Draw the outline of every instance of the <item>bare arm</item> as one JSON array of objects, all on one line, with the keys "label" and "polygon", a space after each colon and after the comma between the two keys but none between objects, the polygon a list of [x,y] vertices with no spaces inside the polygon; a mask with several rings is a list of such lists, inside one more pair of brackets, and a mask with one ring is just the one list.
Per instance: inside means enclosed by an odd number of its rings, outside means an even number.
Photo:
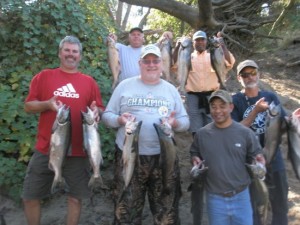
[{"label": "bare arm", "polygon": [[257,154],[255,157],[256,161],[262,163],[260,164],[266,165],[266,162],[264,157],[263,154]]},{"label": "bare arm", "polygon": [[52,98],[46,101],[39,101],[37,100],[26,102],[24,106],[24,109],[26,113],[40,113],[49,110],[53,111],[57,111],[62,105],[63,104],[61,101],[57,100],[57,96],[53,96]]},{"label": "bare arm", "polygon": [[246,118],[239,122],[242,124],[248,127],[250,127],[253,122],[255,119],[258,113],[266,111],[268,108],[269,107],[267,102],[266,102],[263,97],[256,102],[254,109],[251,112]]},{"label": "bare arm", "polygon": [[202,161],[198,156],[193,156],[191,161],[192,161],[193,166],[199,165],[203,162]]}]

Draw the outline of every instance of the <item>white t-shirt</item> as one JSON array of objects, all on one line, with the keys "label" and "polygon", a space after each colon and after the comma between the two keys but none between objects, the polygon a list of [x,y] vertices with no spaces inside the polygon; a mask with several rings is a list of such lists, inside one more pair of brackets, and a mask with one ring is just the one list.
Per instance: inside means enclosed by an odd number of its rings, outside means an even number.
[{"label": "white t-shirt", "polygon": [[119,79],[119,82],[130,77],[138,76],[140,74],[140,70],[138,62],[139,61],[141,52],[142,46],[139,48],[134,48],[129,45],[127,46],[117,42],[116,47],[119,51],[120,62],[121,66],[121,71]]}]

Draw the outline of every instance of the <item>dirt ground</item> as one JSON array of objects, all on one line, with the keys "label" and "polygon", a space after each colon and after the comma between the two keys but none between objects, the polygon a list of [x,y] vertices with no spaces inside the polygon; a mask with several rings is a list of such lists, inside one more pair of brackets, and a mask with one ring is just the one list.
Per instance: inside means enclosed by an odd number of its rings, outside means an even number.
[{"label": "dirt ground", "polygon": [[[262,71],[262,88],[275,90],[280,97],[282,103],[289,113],[300,106],[300,65],[290,66],[292,63],[300,60],[300,44],[291,44],[286,47],[274,52],[270,52],[258,53],[249,58],[256,60]],[[180,216],[182,225],[192,225],[192,217],[190,211],[190,193],[186,191],[190,183],[190,179],[189,172],[191,168],[189,156],[189,149],[192,139],[188,132],[175,136],[179,147],[179,153],[183,195],[180,202]],[[100,192],[95,195],[93,199],[93,204],[88,200],[84,201],[80,223],[80,225],[111,225],[113,217],[113,203],[109,194]],[[287,172],[289,185],[289,225],[300,225],[300,181],[296,177],[287,158],[287,146],[286,135],[283,135],[282,151],[286,161]],[[53,198],[43,202],[42,209],[42,225],[63,225],[65,220],[66,206],[65,196],[54,196]],[[2,212],[8,225],[22,225],[26,224],[25,218],[21,206],[16,204],[4,196],[0,196],[0,212]],[[233,71],[231,77],[227,83],[229,89],[233,92],[240,88],[235,78]],[[110,167],[102,171],[102,175],[106,184],[110,184],[112,179],[112,168]],[[143,224],[147,225],[152,224],[152,217],[147,205],[144,211],[144,217]],[[204,225],[208,223],[204,220]]]}]

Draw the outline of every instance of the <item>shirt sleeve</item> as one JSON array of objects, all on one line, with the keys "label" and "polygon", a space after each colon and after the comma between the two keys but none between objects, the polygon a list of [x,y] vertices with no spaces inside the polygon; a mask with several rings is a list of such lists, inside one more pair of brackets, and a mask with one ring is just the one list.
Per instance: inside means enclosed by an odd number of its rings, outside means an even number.
[{"label": "shirt sleeve", "polygon": [[30,83],[28,96],[26,97],[25,102],[36,101],[34,100],[39,100],[39,96],[38,95],[39,91],[38,90],[39,87],[38,82],[40,75],[38,74],[34,76]]},{"label": "shirt sleeve", "polygon": [[175,100],[176,104],[175,108],[176,112],[176,119],[178,123],[178,126],[173,130],[176,132],[182,132],[188,130],[188,129],[190,125],[190,121],[185,108],[182,102],[182,100],[177,90],[176,91]]},{"label": "shirt sleeve", "polygon": [[262,149],[256,136],[254,132],[249,128],[248,135],[249,139],[247,155],[247,158],[253,158],[258,154],[262,154]]},{"label": "shirt sleeve", "polygon": [[190,148],[190,154],[191,158],[195,156],[199,157],[200,158],[201,158],[198,142],[198,133],[196,133],[194,137],[194,139]]},{"label": "shirt sleeve", "polygon": [[110,99],[104,112],[102,116],[102,120],[104,124],[112,128],[116,128],[120,127],[120,124],[118,122],[118,118],[120,115],[120,93],[121,89],[119,84],[114,91]]}]

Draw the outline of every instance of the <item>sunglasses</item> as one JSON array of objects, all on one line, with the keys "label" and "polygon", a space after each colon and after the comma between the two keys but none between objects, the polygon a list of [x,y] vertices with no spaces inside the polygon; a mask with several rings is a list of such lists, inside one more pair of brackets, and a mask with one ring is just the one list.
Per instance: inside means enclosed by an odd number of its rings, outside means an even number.
[{"label": "sunglasses", "polygon": [[240,75],[242,78],[248,78],[250,76],[256,76],[257,74],[257,70],[254,70],[251,72],[246,73],[248,72],[241,72]]},{"label": "sunglasses", "polygon": [[152,60],[148,59],[142,59],[141,62],[146,65],[150,65],[151,63],[157,65],[155,64],[159,64],[161,61],[161,59],[156,59]]}]

